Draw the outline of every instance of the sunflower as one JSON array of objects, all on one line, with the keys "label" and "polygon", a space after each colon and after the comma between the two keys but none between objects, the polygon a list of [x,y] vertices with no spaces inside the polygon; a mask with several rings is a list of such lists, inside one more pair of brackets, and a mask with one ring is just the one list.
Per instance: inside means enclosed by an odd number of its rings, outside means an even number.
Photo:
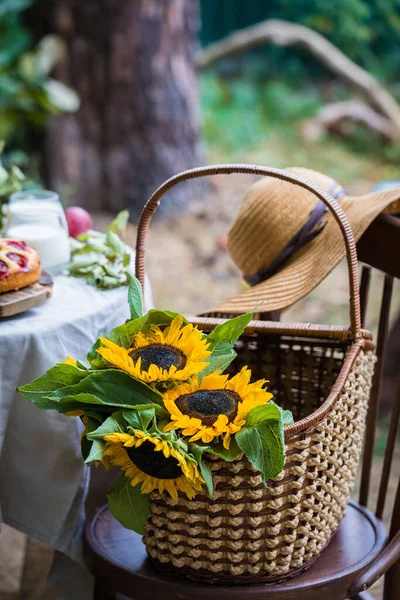
[{"label": "sunflower", "polygon": [[62,360],[62,364],[68,364],[73,366],[77,366],[77,361],[70,356],[68,354],[65,360]]},{"label": "sunflower", "polygon": [[106,446],[104,453],[104,457],[108,458],[111,464],[121,467],[125,474],[131,481],[131,485],[134,486],[141,483],[141,492],[147,494],[157,489],[160,493],[167,491],[173,499],[178,499],[178,491],[183,491],[190,500],[202,489],[203,480],[199,473],[196,462],[187,455],[183,454],[165,439],[135,429],[133,434],[117,433],[110,434],[105,436]]},{"label": "sunflower", "polygon": [[247,367],[243,367],[241,371],[230,379],[228,375],[212,374],[203,378],[200,384],[182,384],[175,388],[167,391],[163,397],[165,407],[171,415],[171,422],[164,428],[165,432],[181,428],[184,436],[191,436],[189,441],[193,442],[199,440],[208,443],[222,435],[224,448],[229,448],[231,435],[237,433],[245,423],[245,418],[250,409],[266,403],[272,398],[272,394],[264,389],[265,380],[260,380],[250,384],[251,371]]},{"label": "sunflower", "polygon": [[126,349],[102,337],[99,339],[105,347],[101,347],[97,351],[107,362],[127,372],[132,376],[149,384],[153,384],[171,380],[186,381],[204,369],[209,364],[203,361],[212,353],[207,350],[208,344],[207,339],[203,339],[202,333],[190,323],[182,327],[183,317],[177,315],[168,327],[162,330],[156,325],[151,325],[146,333],[141,332],[135,335],[130,349]]}]

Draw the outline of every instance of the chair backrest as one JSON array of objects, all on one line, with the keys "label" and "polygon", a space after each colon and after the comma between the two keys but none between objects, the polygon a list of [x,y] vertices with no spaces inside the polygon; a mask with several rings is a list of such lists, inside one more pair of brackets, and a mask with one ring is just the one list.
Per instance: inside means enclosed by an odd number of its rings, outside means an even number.
[{"label": "chair backrest", "polygon": [[[400,279],[400,219],[386,215],[381,215],[371,225],[361,238],[357,246],[359,260],[365,264],[362,269],[361,284],[361,310],[362,328],[365,324],[372,267],[385,272],[380,310],[377,340],[377,358],[368,414],[360,488],[359,503],[367,507],[370,500],[371,474],[377,421],[382,389],[384,368],[387,357],[387,345],[389,334],[389,318],[392,305],[393,287],[394,278]],[[378,517],[382,518],[386,501],[400,415],[400,365],[399,363],[397,389],[392,389],[392,398],[390,419],[376,506],[372,507]],[[389,537],[391,540],[400,529],[400,481],[399,481],[393,507]]]}]

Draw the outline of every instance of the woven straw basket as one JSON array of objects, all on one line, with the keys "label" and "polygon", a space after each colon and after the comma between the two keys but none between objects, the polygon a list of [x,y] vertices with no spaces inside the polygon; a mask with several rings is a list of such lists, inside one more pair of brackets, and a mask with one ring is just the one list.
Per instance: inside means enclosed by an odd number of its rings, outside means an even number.
[{"label": "woven straw basket", "polygon": [[[252,321],[237,345],[238,357],[231,366],[232,373],[248,364],[255,378],[267,378],[277,403],[293,412],[295,423],[285,427],[286,459],[284,470],[265,487],[260,475],[243,456],[230,463],[217,459],[208,459],[213,474],[214,492],[212,499],[203,494],[190,501],[183,495],[176,501],[164,494],[152,493],[150,503],[150,515],[143,540],[154,565],[163,571],[212,583],[242,583],[277,582],[292,577],[311,566],[336,532],[350,497],[360,456],[374,361],[374,347],[369,333],[361,329],[356,248],[351,228],[339,204],[324,191],[306,180],[277,169],[246,165],[222,165],[196,169],[179,174],[166,182],[153,194],[143,211],[138,231],[136,273],[143,286],[145,241],[150,219],[164,193],[176,184],[187,179],[222,173],[251,173],[271,176],[305,188],[326,204],[342,231],[346,247],[350,287],[350,327]],[[192,320],[205,330],[210,330],[222,321],[212,316]]]}]

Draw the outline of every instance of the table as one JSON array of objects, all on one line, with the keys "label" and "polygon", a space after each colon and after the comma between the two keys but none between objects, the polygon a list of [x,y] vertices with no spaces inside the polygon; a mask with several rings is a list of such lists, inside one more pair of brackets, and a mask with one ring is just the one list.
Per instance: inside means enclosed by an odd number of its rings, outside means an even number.
[{"label": "table", "polygon": [[[0,320],[0,354],[1,376],[0,401],[0,505],[2,520],[16,529],[43,542],[73,559],[77,559],[77,544],[83,504],[89,481],[89,470],[83,463],[80,451],[80,439],[82,424],[79,418],[66,417],[53,411],[41,411],[17,394],[16,387],[24,384],[39,376],[49,368],[69,355],[82,361],[96,337],[125,321],[129,314],[126,287],[103,291],[99,291],[80,280],[65,276],[56,276],[52,298],[41,306],[14,317]],[[147,284],[145,304],[146,311],[152,306],[151,289]]]}]

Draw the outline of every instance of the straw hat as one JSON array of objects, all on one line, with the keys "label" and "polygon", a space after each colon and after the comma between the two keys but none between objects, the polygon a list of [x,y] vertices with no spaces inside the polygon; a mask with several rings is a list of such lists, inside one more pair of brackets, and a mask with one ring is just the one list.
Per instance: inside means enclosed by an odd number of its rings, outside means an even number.
[{"label": "straw hat", "polygon": [[[241,313],[252,310],[263,300],[262,312],[279,310],[291,305],[305,296],[321,282],[345,256],[345,247],[341,232],[332,215],[321,202],[309,191],[280,180],[264,177],[251,187],[243,200],[237,217],[228,235],[228,249],[234,261],[251,287],[235,297],[214,308],[212,312]],[[400,187],[356,197],[349,196],[339,184],[329,177],[309,169],[294,167],[285,170],[312,182],[327,191],[337,200],[348,217],[356,242],[380,212],[400,213]]]}]

